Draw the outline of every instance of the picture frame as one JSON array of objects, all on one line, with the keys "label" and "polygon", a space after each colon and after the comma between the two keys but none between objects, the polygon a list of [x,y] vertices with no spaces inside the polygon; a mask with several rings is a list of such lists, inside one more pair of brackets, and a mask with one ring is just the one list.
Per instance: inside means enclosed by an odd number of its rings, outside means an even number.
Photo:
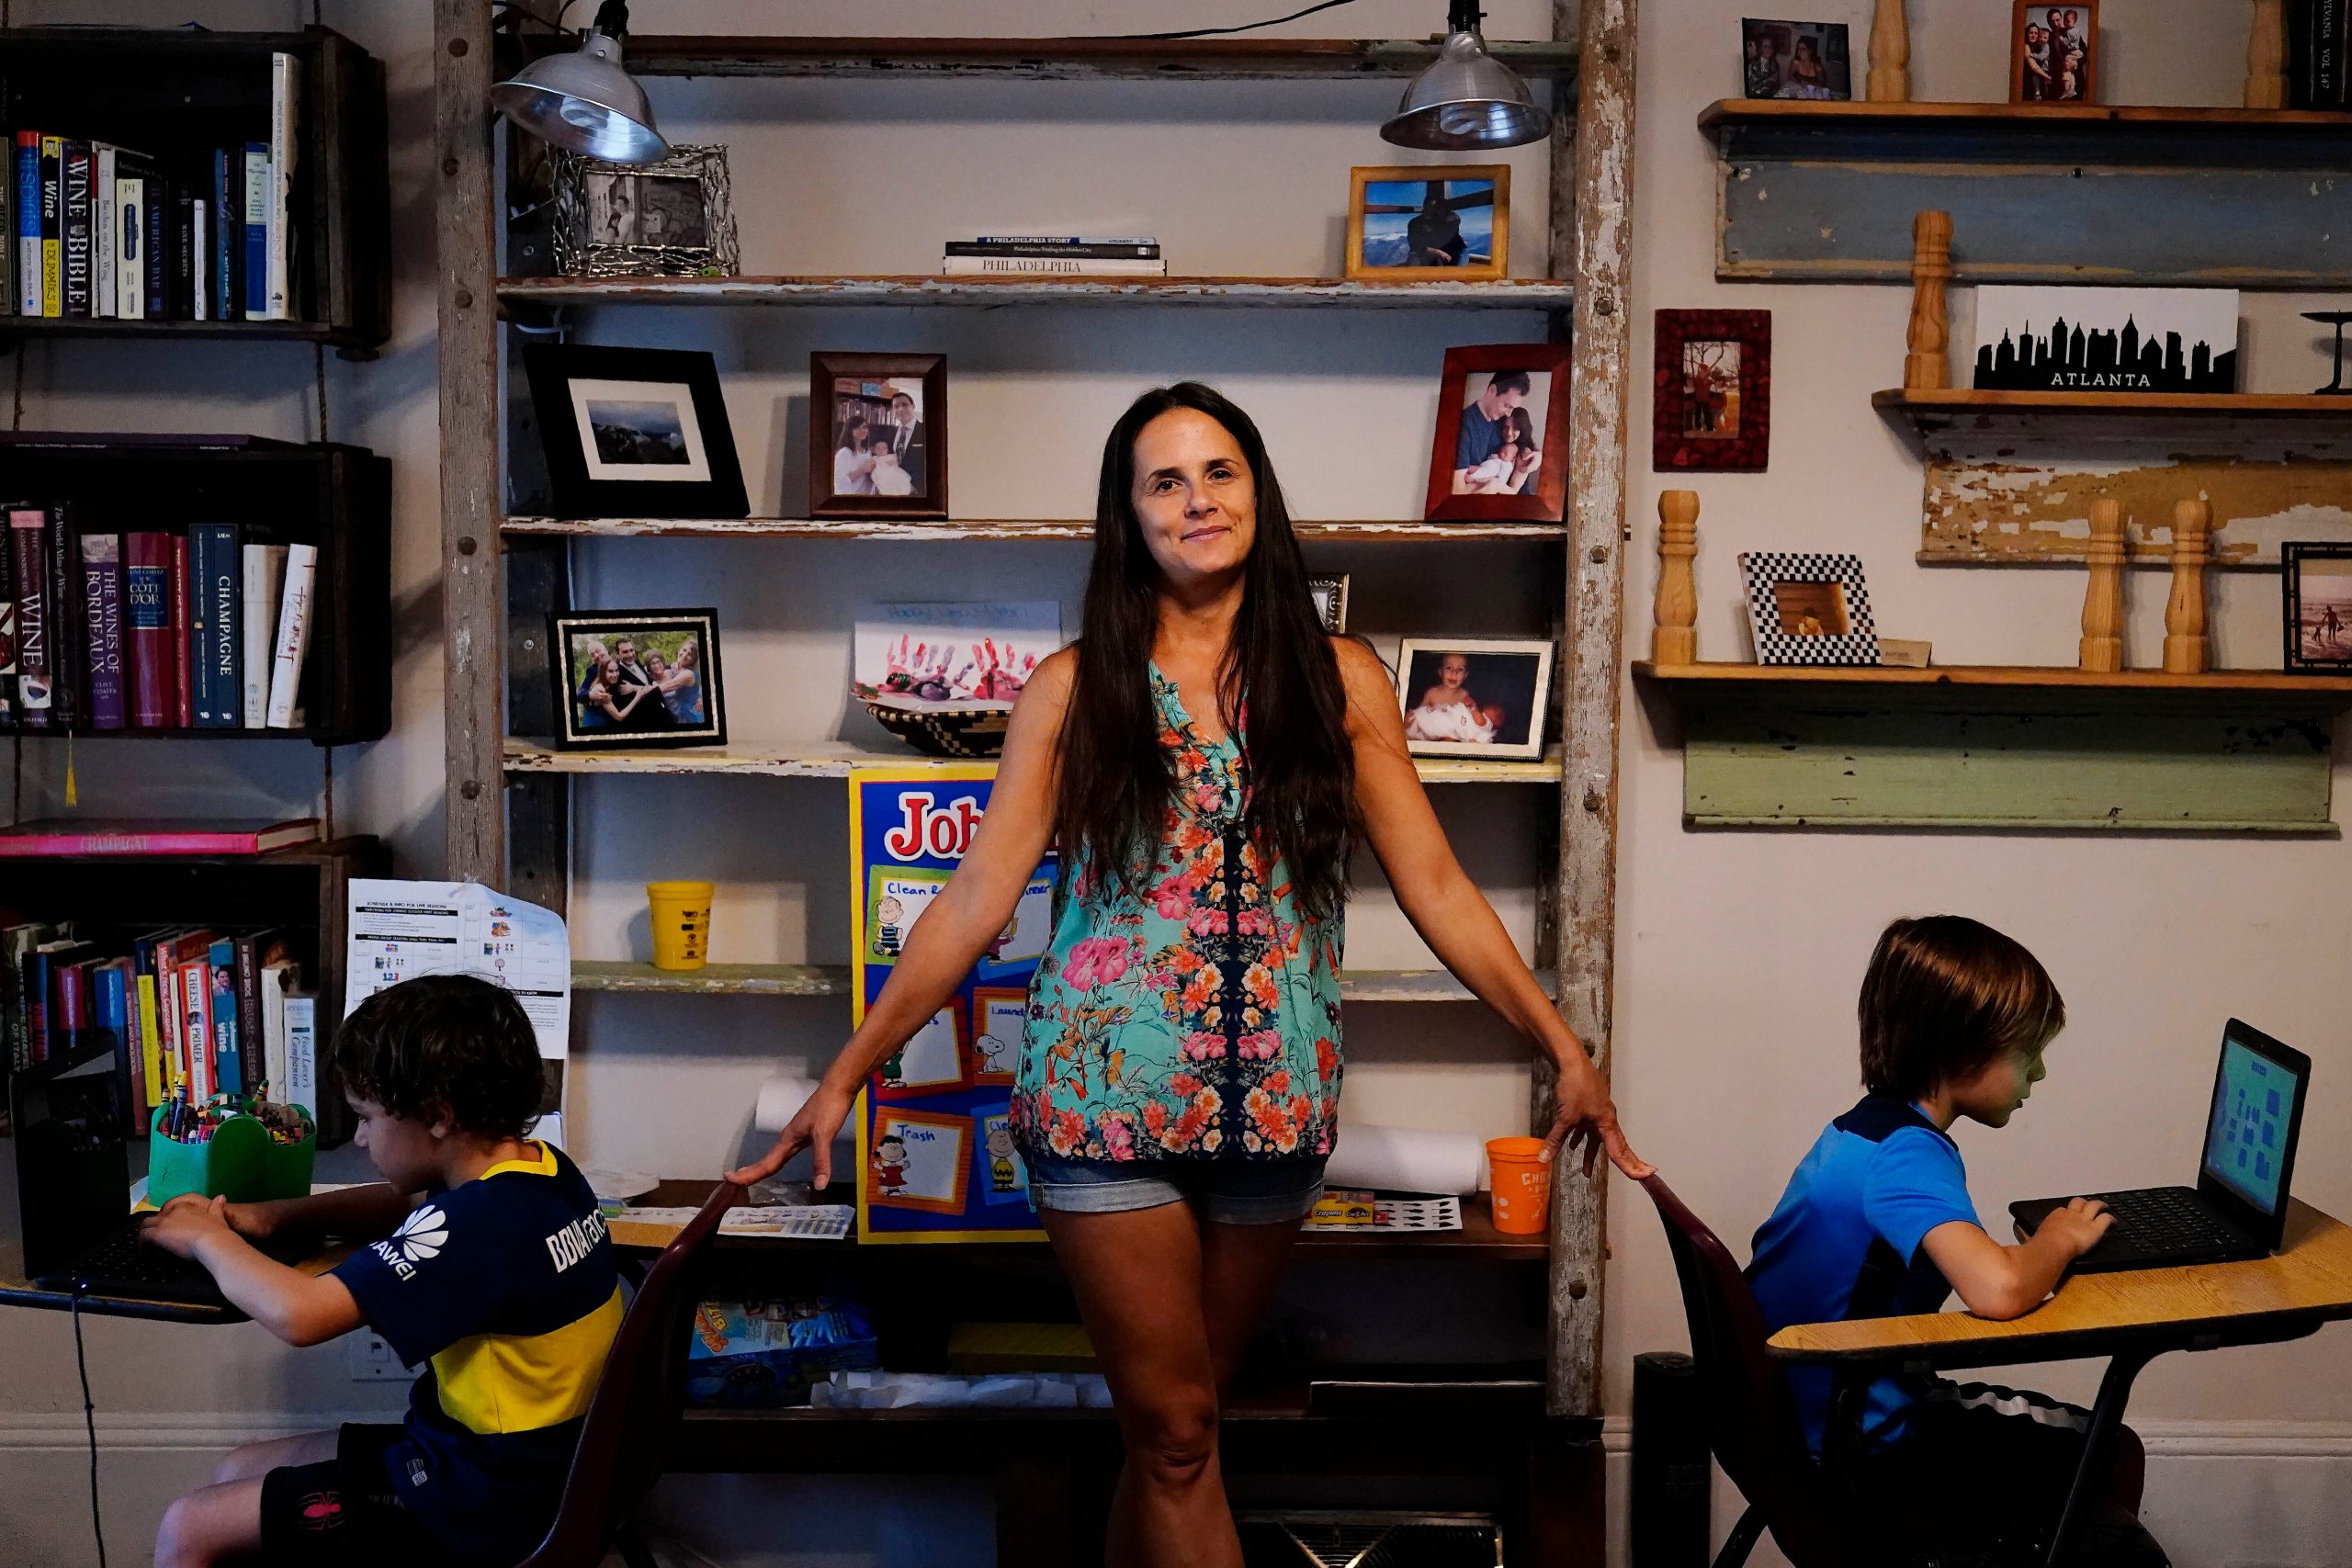
[{"label": "picture frame", "polygon": [[1655,314],[1653,467],[1658,472],[1762,472],[1770,459],[1771,316],[1768,310],[1660,310]]},{"label": "picture frame", "polygon": [[2014,0],[2009,38],[2009,101],[2014,105],[2092,105],[2098,103],[2099,0],[2075,0],[2072,4],[2052,5],[2045,0]]},{"label": "picture frame", "polygon": [[1309,590],[1315,601],[1317,617],[1328,632],[1336,635],[1345,634],[1350,577],[1341,575],[1335,577],[1317,577],[1309,579]]},{"label": "picture frame", "polygon": [[[1532,761],[1543,757],[1556,646],[1545,638],[1408,638],[1401,640],[1396,670],[1408,751],[1412,755]],[[1450,690],[1464,695],[1449,699],[1440,694]]]},{"label": "picture frame", "polygon": [[1848,24],[1742,18],[1743,69],[1742,96],[1748,99],[1847,101],[1852,100],[1852,59]]},{"label": "picture frame", "polygon": [[[1433,521],[1563,521],[1566,498],[1570,352],[1566,344],[1523,344],[1452,347],[1444,354],[1424,517]],[[1529,441],[1536,443],[1530,464]]]},{"label": "picture frame", "polygon": [[2285,541],[2280,544],[2285,669],[2293,672],[2339,674],[2352,673],[2352,542]]},{"label": "picture frame", "polygon": [[1739,556],[1758,663],[1765,665],[1877,667],[1882,661],[1861,559],[1856,555],[1794,552],[1742,552]]},{"label": "picture frame", "polygon": [[673,145],[663,158],[650,164],[620,164],[557,149],[553,155],[554,197],[550,237],[556,273],[571,276],[732,276],[739,272],[740,261],[726,148],[714,145]]},{"label": "picture frame", "polygon": [[881,518],[909,520],[945,520],[948,516],[946,361],[943,355],[869,354],[820,351],[810,354],[808,514],[813,519]]},{"label": "picture frame", "polygon": [[[1342,271],[1350,281],[1403,282],[1426,280],[1498,281],[1508,275],[1510,167],[1503,164],[1361,165],[1352,169]],[[1449,254],[1456,259],[1441,264],[1430,258]]]},{"label": "picture frame", "polygon": [[[559,722],[554,743],[560,750],[638,750],[725,744],[727,733],[720,649],[714,608],[558,612],[548,617],[548,663]],[[681,669],[693,678],[681,682]]]},{"label": "picture frame", "polygon": [[707,352],[535,343],[524,345],[525,365],[549,479],[551,506],[558,517],[741,518],[750,509],[713,357]]}]

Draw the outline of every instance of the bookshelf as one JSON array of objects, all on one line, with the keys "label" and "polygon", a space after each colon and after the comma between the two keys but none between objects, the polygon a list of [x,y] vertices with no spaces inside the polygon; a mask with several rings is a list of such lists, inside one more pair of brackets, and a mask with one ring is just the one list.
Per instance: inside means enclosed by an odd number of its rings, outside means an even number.
[{"label": "bookshelf", "polygon": [[587,307],[623,304],[682,307],[925,306],[996,308],[1003,306],[1142,303],[1201,308],[1526,310],[1566,310],[1573,304],[1573,284],[1551,280],[1360,282],[1335,278],[1230,277],[937,276],[876,276],[821,277],[639,278],[504,278],[499,283],[499,299],[505,304]]}]

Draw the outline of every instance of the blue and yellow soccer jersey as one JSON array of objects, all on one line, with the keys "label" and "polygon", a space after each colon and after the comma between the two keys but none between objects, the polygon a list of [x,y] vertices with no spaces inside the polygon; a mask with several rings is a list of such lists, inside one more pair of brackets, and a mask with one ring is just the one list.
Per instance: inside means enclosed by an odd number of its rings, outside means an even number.
[{"label": "blue and yellow soccer jersey", "polygon": [[386,1461],[399,1501],[466,1561],[519,1562],[538,1545],[555,1512],[583,1416],[624,1311],[612,1252],[592,1189],[562,1152],[536,1143],[537,1157],[497,1165],[474,1180],[432,1195],[391,1235],[361,1250],[335,1269],[370,1324],[407,1365],[430,1359],[431,1369],[414,1386],[405,1435],[387,1451]]},{"label": "blue and yellow soccer jersey", "polygon": [[[1954,1142],[1914,1107],[1895,1098],[1871,1096],[1829,1124],[1794,1173],[1775,1212],[1755,1235],[1747,1277],[1770,1334],[1792,1325],[1932,1312],[1941,1306],[1951,1287],[1922,1249],[1927,1233],[1950,1221],[1980,1224],[1967,1190],[1964,1168]],[[1900,1439],[1917,1393],[1898,1377],[1874,1382],[1868,1393],[1862,1427],[1873,1444]],[[1819,1452],[1833,1382],[1829,1368],[1790,1368],[1789,1382],[1808,1441]]]}]

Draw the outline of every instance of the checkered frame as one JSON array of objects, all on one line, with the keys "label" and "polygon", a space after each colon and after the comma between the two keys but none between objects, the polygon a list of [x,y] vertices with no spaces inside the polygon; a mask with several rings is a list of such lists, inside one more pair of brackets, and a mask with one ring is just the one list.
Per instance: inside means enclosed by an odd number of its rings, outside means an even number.
[{"label": "checkered frame", "polygon": [[[1776,552],[1743,552],[1739,558],[1747,587],[1747,598],[1758,663],[1768,665],[1876,666],[1881,659],[1861,561],[1855,555]],[[1848,635],[1815,637],[1782,632],[1772,590],[1782,582],[1836,582],[1844,589],[1849,629]]]}]

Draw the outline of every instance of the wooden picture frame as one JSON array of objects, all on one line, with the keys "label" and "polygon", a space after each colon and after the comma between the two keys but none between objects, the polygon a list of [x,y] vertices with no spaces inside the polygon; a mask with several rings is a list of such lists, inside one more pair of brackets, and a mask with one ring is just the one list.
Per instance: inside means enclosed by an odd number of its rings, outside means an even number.
[{"label": "wooden picture frame", "polygon": [[[1556,646],[1547,638],[1405,638],[1400,643],[1396,670],[1400,710],[1405,718],[1408,750],[1410,755],[1533,761],[1543,756]],[[1444,705],[1421,702],[1437,686],[1459,687],[1469,700]],[[1451,677],[1445,663],[1457,657],[1464,662],[1459,680]],[[1484,691],[1479,684],[1482,672],[1489,682]]]},{"label": "wooden picture frame", "polygon": [[1658,472],[1762,472],[1770,458],[1771,315],[1762,310],[1658,310],[1655,318],[1653,467]]},{"label": "wooden picture frame", "polygon": [[2287,541],[2280,544],[2285,670],[2296,672],[2344,675],[2352,672],[2352,542]]},{"label": "wooden picture frame", "polygon": [[[2045,0],[2014,0],[2009,38],[2009,102],[2014,105],[2092,105],[2098,103],[2099,0],[2075,0],[2066,5],[2051,5]],[[2068,62],[2078,52],[2074,48],[2030,39],[2029,28],[2045,36],[2052,32],[2049,18],[2054,12],[2062,17],[2055,31],[2062,41],[2070,37],[2079,41],[2079,62],[2071,69],[2075,79],[2070,85]],[[2037,65],[2029,67],[2029,55],[2033,57]]]},{"label": "wooden picture frame", "polygon": [[[1351,282],[1498,281],[1506,276],[1508,262],[1510,167],[1501,164],[1359,166],[1352,169],[1342,274]],[[1487,254],[1476,261],[1477,224],[1463,225],[1459,214],[1487,212]],[[1445,251],[1461,258],[1450,265],[1421,265],[1408,259],[1417,247],[1425,255]],[[1375,187],[1422,186],[1419,195]]]},{"label": "wooden picture frame", "polygon": [[[548,617],[548,649],[557,728],[553,742],[559,750],[639,750],[726,744],[727,728],[716,610],[707,608],[560,612]],[[691,640],[694,681],[681,687],[671,686],[686,642]],[[615,692],[611,676],[599,673],[600,654],[621,664],[623,692]],[[657,657],[664,666],[658,673],[650,665]]]},{"label": "wooden picture frame", "polygon": [[713,356],[707,352],[534,343],[524,347],[525,365],[549,479],[551,506],[557,517],[741,518],[749,506]]},{"label": "wooden picture frame", "polygon": [[1758,664],[1778,666],[1878,667],[1882,661],[1862,564],[1855,555],[1804,552],[1742,552],[1739,557]]},{"label": "wooden picture frame", "polygon": [[[1432,521],[1563,521],[1566,496],[1571,351],[1567,344],[1525,344],[1458,347],[1445,351],[1424,516]],[[1510,463],[1510,449],[1532,435],[1537,441],[1538,462],[1524,470],[1516,491],[1463,492],[1464,484],[1506,485],[1512,481],[1500,471],[1478,477],[1496,461]],[[1527,384],[1513,390],[1509,383],[1513,371]],[[1503,403],[1489,413],[1490,392]],[[1468,417],[1474,404],[1480,412],[1476,423]]]},{"label": "wooden picture frame", "polygon": [[[859,354],[820,351],[810,354],[808,478],[811,519],[883,518],[907,520],[945,520],[948,516],[946,364],[942,355]],[[865,447],[845,446],[860,427],[868,432]],[[876,443],[882,432],[893,438],[886,454]],[[864,489],[840,490],[845,477]],[[869,453],[876,458],[871,469],[859,465]],[[845,464],[839,455],[846,449],[852,456]]]}]

